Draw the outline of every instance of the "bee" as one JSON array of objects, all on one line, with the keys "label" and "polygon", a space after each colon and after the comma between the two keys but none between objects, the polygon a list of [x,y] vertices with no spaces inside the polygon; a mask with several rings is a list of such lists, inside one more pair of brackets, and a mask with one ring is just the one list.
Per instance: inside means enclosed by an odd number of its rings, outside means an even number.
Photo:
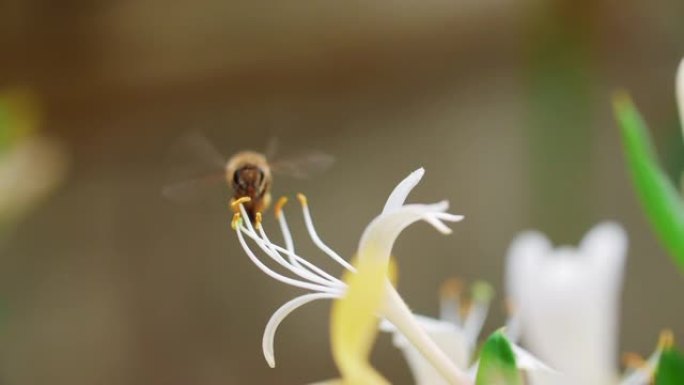
[{"label": "bee", "polygon": [[182,146],[187,150],[192,150],[193,158],[211,166],[214,171],[204,172],[198,177],[186,178],[182,181],[166,185],[162,191],[163,196],[175,201],[185,201],[204,187],[225,180],[231,194],[231,206],[235,211],[240,209],[232,203],[240,200],[250,219],[254,221],[258,213],[266,211],[271,203],[271,191],[275,174],[302,179],[326,169],[334,162],[334,157],[318,152],[311,152],[295,158],[270,160],[274,157],[276,143],[272,140],[268,146],[268,150],[264,153],[248,150],[237,152],[227,160],[202,134],[194,133],[183,138]]},{"label": "bee", "polygon": [[231,205],[240,198],[247,197],[251,199],[243,204],[252,222],[255,218],[256,214],[265,211],[271,203],[271,195],[270,191],[273,179],[271,169],[265,155],[254,151],[241,151],[232,156],[226,164],[225,169],[227,182],[232,191],[233,196],[231,200]]}]

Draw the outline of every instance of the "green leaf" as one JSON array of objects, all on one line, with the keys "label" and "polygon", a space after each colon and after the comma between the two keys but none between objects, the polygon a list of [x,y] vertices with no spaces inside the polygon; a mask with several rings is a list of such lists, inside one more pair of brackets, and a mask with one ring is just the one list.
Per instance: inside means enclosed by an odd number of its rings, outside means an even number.
[{"label": "green leaf", "polygon": [[672,348],[663,351],[660,358],[656,374],[655,385],[679,385],[684,384],[684,355]]},{"label": "green leaf", "polygon": [[623,143],[629,169],[640,201],[656,234],[683,273],[684,273],[684,202],[674,184],[660,168],[646,125],[644,121],[628,95],[621,93],[614,98],[614,110],[622,132]]},{"label": "green leaf", "polygon": [[483,345],[480,355],[480,361],[476,379],[476,385],[522,385],[522,379],[517,369],[515,357],[511,345],[501,329],[491,335]]}]

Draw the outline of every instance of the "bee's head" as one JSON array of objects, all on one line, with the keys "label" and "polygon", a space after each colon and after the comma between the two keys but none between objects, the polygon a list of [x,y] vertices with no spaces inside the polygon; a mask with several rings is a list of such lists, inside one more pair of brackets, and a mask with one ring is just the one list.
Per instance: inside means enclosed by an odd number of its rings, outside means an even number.
[{"label": "bee's head", "polygon": [[257,195],[265,188],[265,174],[263,169],[255,165],[250,164],[246,164],[235,170],[232,182],[234,191],[239,194],[252,196]]}]

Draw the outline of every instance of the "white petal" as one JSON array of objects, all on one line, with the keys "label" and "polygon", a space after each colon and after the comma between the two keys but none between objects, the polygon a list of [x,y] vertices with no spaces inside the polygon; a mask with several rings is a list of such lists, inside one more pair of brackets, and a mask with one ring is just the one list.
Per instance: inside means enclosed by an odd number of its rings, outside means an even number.
[{"label": "white petal", "polygon": [[461,219],[461,217],[455,216],[441,216],[448,207],[448,202],[442,202],[430,205],[414,204],[403,206],[386,214],[382,214],[375,218],[366,228],[361,238],[358,251],[359,258],[373,257],[383,259],[388,263],[392,247],[399,234],[408,226],[418,221],[423,220],[429,223],[438,230],[442,232],[450,231],[442,221],[456,221]]},{"label": "white petal", "polygon": [[516,364],[519,369],[527,371],[542,371],[552,373],[558,373],[557,371],[549,367],[539,359],[526,350],[516,344],[512,343],[511,346],[516,358]]},{"label": "white petal", "polygon": [[291,312],[308,303],[320,299],[331,299],[340,297],[340,295],[324,293],[313,293],[300,296],[293,299],[283,305],[273,313],[266,326],[262,339],[262,347],[264,356],[268,364],[271,368],[275,368],[274,345],[274,339],[277,329],[280,324]]},{"label": "white petal", "polygon": [[[514,238],[507,252],[506,283],[508,295],[513,302],[514,307],[519,307],[524,297],[525,286],[536,273],[536,267],[541,259],[553,248],[548,239],[541,233],[534,231],[528,231],[520,234]],[[514,309],[515,312],[520,309]]]},{"label": "white petal", "polygon": [[590,258],[590,262],[599,273],[604,275],[604,282],[614,285],[616,280],[619,282],[622,278],[623,268],[627,252],[627,246],[628,242],[626,233],[620,225],[614,222],[605,222],[597,225],[589,231],[582,240],[580,246],[580,250],[585,257]]},{"label": "white petal", "polygon": [[[515,298],[522,327],[523,339],[532,352],[565,375],[568,383],[580,383],[588,385],[613,383],[615,376],[617,326],[620,289],[627,242],[625,233],[617,224],[603,223],[591,230],[584,238],[579,248],[562,247],[539,256],[539,248],[529,247],[530,255],[509,259],[509,289]],[[542,378],[548,375],[538,375],[538,383],[545,383]]]},{"label": "white petal", "polygon": [[[451,323],[419,315],[415,315],[414,317],[429,336],[446,355],[460,368],[466,368],[469,358],[469,349],[467,340],[462,330]],[[385,321],[381,323],[381,330],[393,332],[393,344],[402,351],[413,374],[417,385],[447,385],[448,383],[443,377],[413,346],[390,322]]]},{"label": "white petal", "polygon": [[[514,343],[511,343],[511,347],[515,356],[516,362],[516,367],[520,370],[525,371],[529,377],[534,378],[539,377],[540,374],[546,376],[546,378],[559,380],[561,374],[555,370],[549,367],[529,352],[521,347]],[[479,360],[469,369],[469,373],[473,379],[476,377],[479,364]],[[535,385],[540,385],[543,383],[538,381],[537,382],[531,381]],[[556,382],[548,381],[547,384],[553,384]]]},{"label": "white petal", "polygon": [[677,73],[676,78],[676,96],[677,102],[679,109],[680,118],[682,129],[683,134],[684,132],[684,58],[680,63]]},{"label": "white petal", "polygon": [[382,212],[384,214],[400,208],[404,203],[408,195],[412,190],[421,180],[425,172],[424,168],[419,168],[410,174],[396,186],[388,198]]}]

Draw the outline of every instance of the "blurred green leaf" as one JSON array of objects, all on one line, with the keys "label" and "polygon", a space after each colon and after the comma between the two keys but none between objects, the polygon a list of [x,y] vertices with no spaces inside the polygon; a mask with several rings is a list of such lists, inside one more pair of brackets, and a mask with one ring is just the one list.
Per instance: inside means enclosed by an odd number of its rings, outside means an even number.
[{"label": "blurred green leaf", "polygon": [[684,384],[684,355],[673,348],[662,351],[656,374],[655,385],[679,385]]},{"label": "blurred green leaf", "polygon": [[614,105],[615,113],[621,129],[628,166],[641,203],[655,231],[663,244],[680,268],[684,273],[684,202],[674,184],[660,168],[646,125],[641,116],[628,95],[621,93],[614,98]]},{"label": "blurred green leaf", "polygon": [[522,381],[521,377],[517,369],[515,357],[511,345],[502,331],[498,330],[491,335],[483,345],[480,355],[480,361],[476,381],[476,385],[521,385]]}]

